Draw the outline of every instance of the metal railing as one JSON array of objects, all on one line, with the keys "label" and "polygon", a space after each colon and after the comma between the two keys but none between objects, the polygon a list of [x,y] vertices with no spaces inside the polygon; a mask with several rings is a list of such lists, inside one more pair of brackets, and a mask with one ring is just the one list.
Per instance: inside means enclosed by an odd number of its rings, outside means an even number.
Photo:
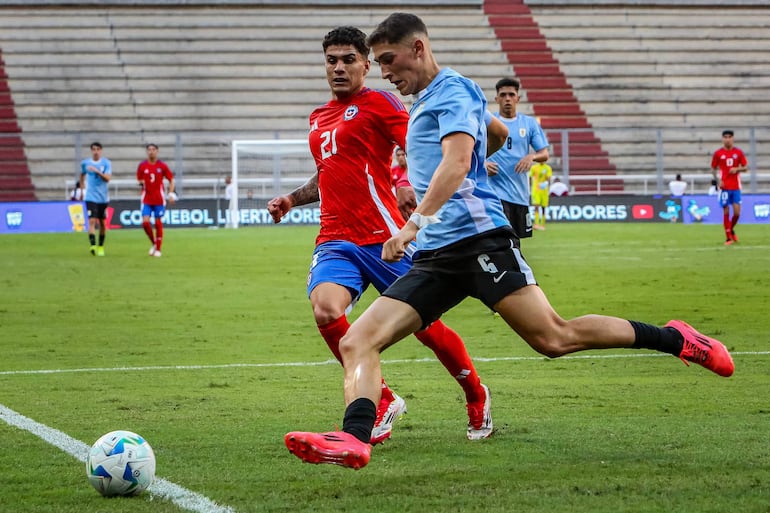
[{"label": "metal railing", "polygon": [[[168,132],[157,134],[133,132],[112,132],[101,134],[90,132],[24,132],[0,136],[23,138],[27,159],[39,197],[58,197],[62,186],[66,189],[65,198],[80,173],[80,161],[89,155],[88,144],[97,139],[105,145],[105,155],[113,161],[114,184],[111,191],[117,197],[132,197],[136,190],[132,179],[137,163],[144,158],[144,142],[150,140],[162,144],[161,158],[171,165],[177,179],[179,192],[186,197],[223,197],[224,177],[231,172],[231,141],[239,139],[248,139],[251,135],[243,132]],[[690,185],[690,190],[707,189],[711,176],[709,168],[711,156],[721,145],[720,129],[710,128],[663,128],[627,127],[591,129],[617,173],[610,175],[599,175],[600,169],[575,171],[581,159],[593,158],[579,142],[586,129],[546,130],[552,142],[550,164],[556,176],[578,193],[587,186],[595,185],[600,194],[612,192],[609,184],[621,180],[629,193],[650,194],[664,194],[668,192],[667,184],[677,174],[682,174]],[[735,127],[736,143],[746,154],[749,161],[749,171],[741,176],[746,193],[770,193],[770,135],[770,126],[751,127]],[[289,187],[301,184],[314,170],[311,158],[307,163],[293,169],[271,166],[242,178],[239,183],[252,187],[254,196],[271,197]],[[297,138],[296,133],[275,134],[274,141]]]},{"label": "metal railing", "polygon": [[[225,176],[220,177],[184,179],[184,184],[189,193],[183,194],[186,199],[213,199],[225,197]],[[276,193],[274,192],[275,180],[271,178],[243,178],[239,179],[240,192],[238,197],[252,199],[250,198],[264,199],[274,197]],[[123,200],[139,198],[140,188],[136,180],[124,179],[112,179],[109,183],[109,192],[111,200]],[[294,188],[305,183],[305,178],[287,178],[281,178],[281,185],[285,188]],[[64,180],[64,199],[70,199],[75,185],[75,180]]]},{"label": "metal railing", "polygon": [[[667,185],[663,190],[657,190],[658,174],[645,174],[643,175],[577,175],[570,177],[570,195],[578,195],[639,194],[644,195],[669,194]],[[275,192],[275,178],[243,178],[239,180],[239,197],[245,199],[268,199],[282,193],[287,189],[292,189],[303,184],[306,180],[302,178],[282,178],[280,182],[282,189]],[[225,195],[225,177],[185,179],[185,184],[189,192],[183,196],[188,199],[223,199]],[[114,179],[109,182],[110,198],[114,200],[138,199],[140,190],[136,181],[123,179]],[[706,194],[711,184],[711,175],[683,174],[681,178],[689,184],[684,194]],[[758,188],[760,192],[770,191],[770,173],[757,176]],[[63,199],[70,199],[75,184],[75,180],[65,180]],[[624,191],[619,192],[614,185],[623,181]],[[627,184],[634,184],[640,186],[630,188]],[[587,191],[579,190],[585,188],[591,189]],[[613,186],[608,187],[608,182]]]},{"label": "metal railing", "polygon": [[[669,193],[667,182],[661,191],[658,187],[659,174],[648,174],[640,175],[574,175],[569,178],[570,194],[591,194],[595,195],[610,194],[619,194],[615,188],[607,188],[606,184],[622,181],[626,190],[628,184],[641,184],[641,188],[633,188],[626,194],[638,194],[649,195]],[[682,180],[688,183],[685,194],[706,194],[711,186],[712,176],[703,174],[682,174]],[[760,174],[756,176],[757,191],[745,191],[748,192],[763,192],[770,191],[770,174]],[[576,185],[587,186],[594,190],[583,192],[576,189]]]}]

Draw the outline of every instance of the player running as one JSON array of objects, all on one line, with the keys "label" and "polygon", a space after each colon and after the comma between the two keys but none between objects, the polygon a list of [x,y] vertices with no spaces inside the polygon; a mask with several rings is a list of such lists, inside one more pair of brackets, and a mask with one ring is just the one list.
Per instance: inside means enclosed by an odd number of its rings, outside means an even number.
[{"label": "player running", "polygon": [[[170,168],[162,161],[158,159],[158,146],[152,142],[146,145],[147,160],[141,162],[137,169],[137,179],[142,188],[141,202],[142,206],[142,222],[144,230],[152,244],[148,255],[155,257],[161,257],[161,249],[163,238],[163,225],[162,218],[165,213],[166,199],[173,204],[176,200],[174,175]],[[150,215],[154,216],[155,230],[154,235],[150,219]],[[164,179],[169,182],[167,196],[165,192]]]},{"label": "player running", "polygon": [[[344,364],[344,358],[339,349],[339,342],[350,326],[345,313],[371,283],[380,293],[410,268],[411,260],[409,255],[400,262],[386,263],[381,259],[382,245],[405,224],[393,191],[390,163],[395,145],[404,146],[409,115],[400,100],[391,93],[366,88],[364,82],[370,67],[364,33],[353,27],[338,27],[327,34],[323,41],[327,80],[332,94],[332,100],[313,111],[309,118],[309,145],[318,170],[308,182],[291,193],[269,200],[268,209],[276,223],[293,207],[321,200],[320,229],[308,277],[307,290],[319,331],[336,358]],[[416,331],[415,336],[432,351],[465,391],[468,417],[467,438],[473,440],[489,437],[493,430],[489,391],[481,382],[462,340],[456,333],[441,322],[435,322]],[[405,402],[382,381],[377,410],[372,412],[373,431],[367,440],[374,444],[390,437],[393,420],[406,411]]]},{"label": "player running", "polygon": [[498,105],[498,112],[494,116],[505,124],[509,132],[506,143],[486,160],[485,167],[489,177],[489,185],[501,200],[506,216],[511,224],[514,232],[519,239],[532,237],[533,225],[529,207],[530,197],[529,172],[534,162],[546,162],[549,158],[548,141],[544,132],[535,118],[516,112],[520,99],[519,93],[520,81],[513,78],[502,78],[496,84],[496,93],[495,100]]},{"label": "player running", "polygon": [[532,204],[535,208],[535,218],[533,228],[539,230],[545,230],[546,218],[546,212],[549,205],[549,194],[550,182],[552,175],[552,168],[545,162],[534,162],[529,171],[529,176],[531,183]]},{"label": "player running", "polygon": [[[102,145],[98,142],[93,142],[90,147],[92,155],[91,159],[84,159],[81,163],[80,190],[86,190],[85,199],[89,222],[88,234],[91,254],[97,256],[105,256],[104,243],[106,236],[106,213],[109,202],[109,193],[108,184],[112,175],[112,165],[109,159],[102,156]],[[99,237],[98,246],[96,245],[95,230],[97,222],[99,226]]]},{"label": "player running", "polygon": [[399,208],[405,220],[410,216],[416,206],[416,198],[412,187],[408,180],[408,171],[405,151],[401,148],[397,147],[394,154],[395,158],[395,163],[391,168],[392,182],[394,191],[398,201]]},{"label": "player running", "polygon": [[[470,295],[499,313],[513,331],[538,352],[552,359],[586,349],[645,348],[672,354],[686,362],[695,362],[724,377],[734,373],[733,360],[723,344],[702,334],[680,320],[671,321],[664,327],[602,315],[588,315],[566,320],[553,309],[518,248],[518,241],[496,196],[489,187],[483,162],[487,136],[484,127],[485,95],[478,85],[449,68],[440,68],[432,54],[425,24],[415,15],[395,12],[380,24],[368,38],[384,78],[395,84],[402,95],[415,95],[406,147],[410,178],[419,203],[406,225],[382,245],[382,258],[388,262],[404,261],[416,236],[418,249],[411,268],[364,311],[340,342],[339,349],[345,360],[344,394],[347,405],[341,431],[324,433],[293,431],[283,437],[288,450],[305,462],[335,464],[357,469],[369,463],[372,447],[368,442],[379,397],[381,352],[413,331],[430,324]],[[683,391],[700,401],[703,391]]]},{"label": "player running", "polygon": [[[741,186],[740,173],[747,171],[748,165],[746,157],[740,148],[734,146],[734,131],[725,129],[722,133],[723,147],[717,150],[712,157],[711,167],[714,178],[718,180],[718,185],[721,190],[719,194],[719,202],[723,209],[723,222],[726,238],[725,245],[730,245],[739,241],[735,231],[741,212]],[[731,204],[733,209],[732,218],[730,214],[730,208]]]}]

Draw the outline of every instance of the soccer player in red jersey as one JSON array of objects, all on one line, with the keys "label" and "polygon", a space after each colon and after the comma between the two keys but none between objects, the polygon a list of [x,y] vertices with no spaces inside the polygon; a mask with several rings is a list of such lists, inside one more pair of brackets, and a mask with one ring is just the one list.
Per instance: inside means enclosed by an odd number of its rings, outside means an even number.
[{"label": "soccer player in red jersey", "polygon": [[[365,77],[371,67],[364,33],[353,27],[338,27],[327,34],[323,42],[327,78],[333,99],[312,112],[309,118],[309,145],[318,170],[304,185],[289,194],[271,199],[267,208],[277,224],[292,207],[320,201],[320,229],[309,273],[307,290],[319,331],[336,358],[344,364],[338,343],[350,326],[346,313],[371,283],[380,293],[411,267],[411,259],[389,264],[381,260],[382,245],[405,224],[393,187],[390,164],[395,146],[404,147],[409,116],[401,102],[393,93],[365,88]],[[493,429],[488,388],[482,384],[461,338],[439,320],[414,335],[431,350],[465,391],[469,421],[466,436],[472,440],[489,437]],[[392,422],[407,410],[404,401],[390,390],[383,380],[381,398],[376,410],[371,412],[374,425],[370,438],[372,445],[390,437]]]},{"label": "soccer player in red jersey", "polygon": [[408,173],[406,155],[405,150],[398,146],[395,151],[395,163],[391,168],[391,172],[393,187],[397,197],[400,210],[405,219],[408,219],[416,206],[416,198],[412,187],[408,179]]},{"label": "soccer player in red jersey", "polygon": [[[172,205],[176,200],[174,175],[170,168],[162,161],[158,159],[158,146],[153,143],[146,144],[147,160],[141,162],[137,169],[137,180],[142,187],[141,201],[142,205],[142,219],[144,231],[152,243],[149,252],[149,256],[160,257],[163,237],[163,227],[162,218],[165,213],[166,198]],[[150,215],[154,216],[155,230],[154,235],[150,219]],[[168,197],[165,192],[164,179],[168,181]]]},{"label": "soccer player in red jersey", "polygon": [[[734,146],[734,131],[725,129],[722,133],[723,147],[717,150],[712,157],[711,166],[712,172],[721,190],[719,194],[719,201],[723,209],[723,223],[726,236],[725,245],[730,245],[738,241],[735,231],[735,227],[738,222],[741,211],[741,186],[740,173],[748,170],[747,160],[742,150]],[[730,208],[731,204],[734,214],[730,217]]]}]

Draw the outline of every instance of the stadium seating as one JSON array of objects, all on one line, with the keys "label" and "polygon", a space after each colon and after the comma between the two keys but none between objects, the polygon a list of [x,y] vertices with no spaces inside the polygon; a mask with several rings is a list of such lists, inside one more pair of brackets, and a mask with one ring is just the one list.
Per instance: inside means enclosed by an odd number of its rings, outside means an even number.
[{"label": "stadium seating", "polygon": [[[616,170],[595,134],[568,81],[549,47],[546,39],[536,23],[528,6],[521,0],[489,0],[484,3],[484,10],[510,61],[532,107],[551,144],[551,165],[559,171],[559,162],[565,150],[562,130],[569,129],[573,132],[566,143],[569,156],[569,172],[572,178],[578,175],[614,175]],[[604,180],[603,191],[621,192],[625,189],[621,180]],[[587,182],[574,185],[575,191],[596,191],[596,183]]]},{"label": "stadium seating", "polygon": [[[708,174],[711,154],[721,145],[721,131],[725,128],[735,128],[737,145],[748,151],[751,127],[758,142],[770,138],[770,109],[766,108],[770,99],[770,9],[766,6],[740,6],[741,2],[711,6],[688,5],[684,2],[659,2],[655,5],[633,5],[617,3],[556,2],[534,0],[529,3],[533,16],[595,131],[613,164],[625,174],[655,172],[658,137],[662,142],[663,163],[668,180],[675,174]],[[770,146],[759,144],[755,156],[760,166],[770,158]]]},{"label": "stadium seating", "polygon": [[2,49],[0,49],[0,201],[31,201],[36,199],[35,193],[26,157],[15,110],[5,70]]},{"label": "stadium seating", "polygon": [[[307,117],[314,107],[328,100],[329,94],[323,71],[321,40],[329,29],[342,23],[356,25],[367,31],[393,10],[386,7],[352,11],[347,7],[311,8],[307,7],[201,8],[184,7],[116,8],[86,8],[5,10],[0,17],[0,44],[7,48],[19,118],[25,133],[35,183],[41,194],[61,199],[65,179],[73,179],[77,172],[76,163],[88,155],[87,148],[92,139],[101,141],[105,148],[104,154],[113,161],[116,174],[129,179],[144,154],[143,143],[153,141],[161,145],[161,157],[185,177],[219,177],[230,170],[230,140],[237,139],[305,138]],[[431,9],[422,14],[431,31],[441,62],[473,77],[493,96],[495,80],[513,73],[479,6]],[[373,64],[367,85],[392,90],[392,86],[379,77],[379,68]],[[79,133],[80,153],[73,156],[74,133]],[[89,19],[89,30],[82,30],[83,19]],[[174,167],[174,162],[184,162],[183,171]]]},{"label": "stadium seating", "polygon": [[[18,122],[0,117],[0,122],[18,124],[38,199],[63,199],[65,179],[73,180],[92,140],[101,141],[118,177],[131,178],[147,141],[161,145],[161,155],[183,179],[219,177],[229,172],[231,139],[304,138],[308,112],[329,98],[323,74],[320,41],[327,30],[342,23],[356,25],[367,31],[392,10],[389,6],[351,9],[349,4],[317,6],[170,6],[168,2],[152,7],[109,6],[87,7],[0,7],[0,40]],[[560,172],[562,129],[569,129],[569,162],[572,173],[655,173],[660,138],[666,173],[706,173],[710,153],[719,146],[721,128],[735,128],[737,145],[748,145],[749,127],[756,127],[756,139],[768,138],[770,68],[768,63],[770,8],[721,7],[717,26],[710,7],[655,5],[553,1],[489,0],[482,3],[414,8],[427,22],[439,61],[477,80],[492,101],[496,79],[516,73],[524,83],[522,112],[536,115],[549,131],[555,172]],[[368,85],[392,90],[373,65]],[[770,158],[770,149],[760,144],[756,150],[759,163]],[[18,158],[18,149],[0,154]],[[0,116],[10,112],[0,105]]]}]

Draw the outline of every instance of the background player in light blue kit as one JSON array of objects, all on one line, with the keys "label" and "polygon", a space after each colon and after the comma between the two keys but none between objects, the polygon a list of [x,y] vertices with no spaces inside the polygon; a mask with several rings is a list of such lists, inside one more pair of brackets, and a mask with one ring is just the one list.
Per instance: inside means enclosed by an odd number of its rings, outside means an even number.
[{"label": "background player in light blue kit", "polygon": [[[90,244],[91,255],[104,256],[104,243],[106,235],[106,212],[109,202],[109,194],[108,185],[112,172],[112,164],[108,159],[102,156],[102,145],[98,142],[93,142],[90,146],[92,157],[81,162],[81,173],[80,182],[81,190],[85,187],[86,192],[85,198],[89,221],[88,235]],[[96,245],[95,230],[97,222],[99,223],[99,237],[98,246]]]},{"label": "background player in light blue kit", "polygon": [[523,238],[532,236],[532,219],[529,211],[530,197],[529,172],[533,162],[546,162],[549,157],[547,138],[535,118],[522,114],[517,114],[516,109],[520,99],[519,92],[520,84],[518,80],[513,78],[503,78],[497,82],[495,100],[500,110],[494,115],[508,127],[509,135],[503,147],[488,158],[485,164],[491,186],[502,202],[505,213],[517,237]]}]

